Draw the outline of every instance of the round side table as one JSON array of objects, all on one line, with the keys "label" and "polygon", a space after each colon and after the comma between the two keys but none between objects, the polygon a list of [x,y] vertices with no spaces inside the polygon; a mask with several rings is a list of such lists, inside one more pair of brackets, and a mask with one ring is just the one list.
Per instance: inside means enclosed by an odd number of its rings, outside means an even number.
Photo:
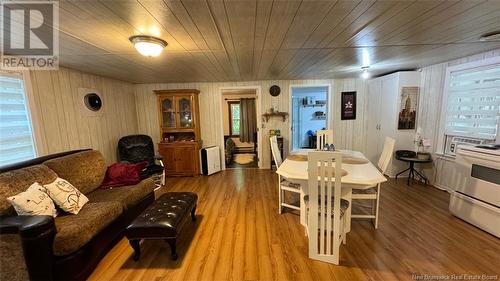
[{"label": "round side table", "polygon": [[414,167],[415,163],[431,163],[433,160],[430,158],[425,160],[416,158],[417,157],[402,157],[396,156],[396,160],[397,159],[401,161],[409,163],[409,168],[406,169],[400,172],[395,176],[395,177],[397,181],[398,176],[405,172],[409,171],[409,173],[407,181],[407,185],[410,185],[410,180],[414,181],[415,177],[415,173],[421,180],[423,180],[427,186],[428,181],[427,177],[426,177],[417,171]]}]

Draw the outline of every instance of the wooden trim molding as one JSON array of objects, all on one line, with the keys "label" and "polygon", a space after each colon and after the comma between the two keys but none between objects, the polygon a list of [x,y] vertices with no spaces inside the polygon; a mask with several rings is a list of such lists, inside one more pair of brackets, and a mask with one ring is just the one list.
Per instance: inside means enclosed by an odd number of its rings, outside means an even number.
[{"label": "wooden trim molding", "polygon": [[199,90],[195,89],[170,89],[166,90],[154,90],[153,92],[158,95],[163,94],[180,94],[178,95],[187,94],[199,94],[200,92]]}]

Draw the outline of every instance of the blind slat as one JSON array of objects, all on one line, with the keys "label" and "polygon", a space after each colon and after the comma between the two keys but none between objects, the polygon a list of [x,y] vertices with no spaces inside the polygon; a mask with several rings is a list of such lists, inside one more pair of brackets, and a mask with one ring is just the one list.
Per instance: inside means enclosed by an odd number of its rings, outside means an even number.
[{"label": "blind slat", "polygon": [[22,78],[17,76],[0,74],[0,165],[4,165],[24,160],[30,159],[35,157],[35,151],[29,115],[27,107]]}]

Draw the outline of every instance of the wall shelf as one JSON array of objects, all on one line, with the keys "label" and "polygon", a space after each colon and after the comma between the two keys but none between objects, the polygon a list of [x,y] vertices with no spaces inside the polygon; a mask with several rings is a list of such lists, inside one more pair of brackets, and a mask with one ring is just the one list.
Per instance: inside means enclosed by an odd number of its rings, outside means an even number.
[{"label": "wall shelf", "polygon": [[262,113],[263,121],[268,122],[270,118],[277,117],[283,118],[282,119],[282,121],[285,122],[287,117],[288,117],[288,113],[286,112],[272,111],[274,112],[270,112],[263,114]]},{"label": "wall shelf", "polygon": [[322,107],[326,106],[326,104],[302,104],[303,107]]}]

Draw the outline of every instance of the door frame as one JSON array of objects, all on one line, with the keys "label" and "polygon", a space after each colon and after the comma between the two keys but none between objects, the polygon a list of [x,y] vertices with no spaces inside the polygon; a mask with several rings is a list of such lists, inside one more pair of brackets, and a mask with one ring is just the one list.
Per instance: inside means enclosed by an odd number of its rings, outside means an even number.
[{"label": "door frame", "polygon": [[332,83],[320,83],[318,84],[289,84],[289,103],[290,119],[288,131],[289,134],[290,144],[288,148],[288,153],[291,153],[293,150],[293,137],[292,133],[293,119],[293,88],[299,88],[322,87],[327,87],[327,108],[326,129],[332,129],[333,123],[333,112],[334,105],[333,107],[332,92]]},{"label": "door frame", "polygon": [[218,91],[220,98],[220,126],[219,131],[221,136],[219,144],[221,148],[222,158],[221,169],[226,171],[225,158],[225,154],[224,131],[224,115],[223,111],[224,101],[223,91],[232,90],[255,90],[256,98],[256,105],[257,139],[257,146],[258,168],[263,170],[262,155],[262,133],[261,129],[262,125],[261,110],[261,86],[256,85],[254,86],[229,86],[219,87]]}]

